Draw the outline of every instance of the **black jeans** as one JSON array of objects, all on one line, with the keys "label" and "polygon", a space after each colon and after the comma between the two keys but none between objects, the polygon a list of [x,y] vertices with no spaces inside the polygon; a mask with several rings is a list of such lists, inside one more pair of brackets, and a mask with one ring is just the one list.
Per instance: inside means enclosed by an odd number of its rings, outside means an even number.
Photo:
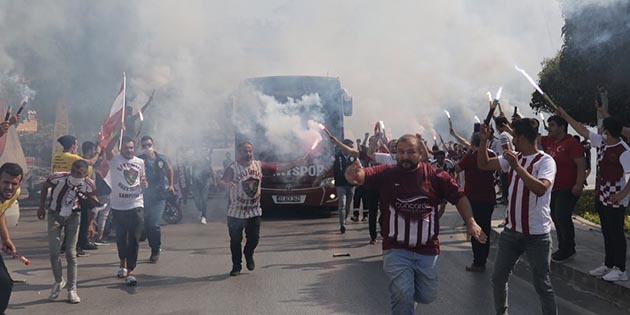
[{"label": "black jeans", "polygon": [[366,189],[364,192],[364,201],[367,205],[368,213],[368,220],[370,239],[375,241],[377,237],[377,220],[380,226],[380,218],[378,218],[379,209],[379,195],[377,191],[373,190]]},{"label": "black jeans", "polygon": [[80,203],[81,214],[77,245],[75,246],[78,248],[85,248],[88,244],[89,240],[88,239],[88,228],[89,211],[92,211],[87,207],[87,203],[81,200]]},{"label": "black jeans", "polygon": [[[492,203],[471,202],[472,210],[474,219],[486,235],[490,236],[491,226],[491,220],[494,207]],[[473,253],[473,265],[478,266],[485,266],[489,254],[490,246],[490,240],[488,239],[485,244],[478,242],[475,238],[471,238],[471,241]]]},{"label": "black jeans", "polygon": [[605,254],[605,265],[610,268],[614,267],[618,267],[621,271],[625,271],[626,255],[626,251],[627,245],[623,227],[626,208],[620,208],[606,207],[600,202],[596,200],[596,208],[599,214],[602,232],[604,238]]},{"label": "black jeans", "polygon": [[[242,264],[242,256],[243,254],[247,257],[253,257],[254,251],[259,241],[261,218],[260,216],[244,219],[236,218],[228,216],[227,221],[228,228],[230,239],[230,245],[233,267],[240,269]],[[245,234],[247,239],[244,250],[242,253],[241,248],[241,244],[243,236],[243,230],[245,230]]]},{"label": "black jeans", "polygon": [[142,233],[144,217],[143,216],[143,207],[140,207],[129,210],[116,210],[112,209],[113,220],[116,228],[116,240],[118,251],[119,260],[125,260],[129,271],[133,271],[136,266],[138,256],[139,240]]},{"label": "black jeans", "polygon": [[558,241],[558,247],[561,253],[571,253],[575,252],[575,236],[574,225],[572,221],[572,215],[578,198],[572,194],[571,190],[559,190],[552,192],[550,206],[552,219],[556,228],[556,230]]},{"label": "black jeans", "polygon": [[6,309],[7,309],[12,290],[13,285],[13,281],[7,269],[2,257],[0,255],[0,314],[3,314]]}]

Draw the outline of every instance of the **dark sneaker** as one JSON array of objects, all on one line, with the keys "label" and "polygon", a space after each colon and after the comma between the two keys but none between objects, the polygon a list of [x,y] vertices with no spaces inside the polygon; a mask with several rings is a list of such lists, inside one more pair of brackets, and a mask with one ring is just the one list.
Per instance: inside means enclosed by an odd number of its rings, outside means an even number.
[{"label": "dark sneaker", "polygon": [[551,260],[558,263],[566,262],[568,260],[572,258],[576,255],[576,251],[574,249],[574,251],[566,253],[561,251],[558,251],[551,256]]},{"label": "dark sneaker", "polygon": [[157,263],[159,260],[159,253],[155,254],[151,254],[150,258],[149,259],[150,262],[153,263]]},{"label": "dark sneaker", "polygon": [[345,226],[341,226],[340,229],[341,234],[344,234],[346,231],[346,227]]},{"label": "dark sneaker", "polygon": [[253,256],[249,257],[246,256],[245,258],[246,260],[246,266],[248,270],[253,271],[255,268],[255,262]]},{"label": "dark sneaker", "polygon": [[378,244],[377,243],[377,240],[375,239],[371,239],[373,240],[370,240],[369,244],[374,245]]},{"label": "dark sneaker", "polygon": [[76,254],[77,257],[86,257],[90,255],[83,250],[84,249],[77,249]]},{"label": "dark sneaker", "polygon": [[126,282],[127,286],[136,286],[137,284],[137,279],[132,275],[128,275],[126,278]]},{"label": "dark sneaker", "polygon": [[229,275],[232,276],[238,276],[240,274],[241,270],[241,268],[235,267],[233,267]]},{"label": "dark sneaker", "polygon": [[354,214],[350,219],[352,220],[350,221],[357,222],[358,222],[359,218],[358,220],[358,216],[354,216]]},{"label": "dark sneaker", "polygon": [[469,272],[473,272],[480,273],[485,271],[485,266],[479,266],[472,264],[470,266],[466,266],[465,269],[465,270]]},{"label": "dark sneaker", "polygon": [[367,222],[368,220],[368,218],[364,216],[361,220],[363,222]]},{"label": "dark sneaker", "polygon": [[86,250],[97,250],[98,248],[99,247],[95,244],[91,242],[89,243],[81,249]]}]

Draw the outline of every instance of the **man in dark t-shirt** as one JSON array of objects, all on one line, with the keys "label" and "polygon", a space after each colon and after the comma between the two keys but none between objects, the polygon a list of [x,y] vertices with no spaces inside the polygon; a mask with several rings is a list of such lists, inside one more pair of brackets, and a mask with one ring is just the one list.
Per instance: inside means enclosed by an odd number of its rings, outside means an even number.
[{"label": "man in dark t-shirt", "polygon": [[356,162],[347,168],[345,175],[349,183],[356,185],[365,185],[373,188],[379,192],[382,216],[383,256],[383,268],[389,279],[389,284],[392,314],[413,314],[415,310],[414,302],[426,304],[431,303],[437,296],[438,279],[437,268],[439,249],[438,235],[439,231],[439,221],[437,209],[440,200],[445,199],[454,204],[466,222],[468,233],[482,242],[486,242],[487,237],[474,220],[469,202],[452,178],[445,172],[421,161],[420,140],[414,135],[405,135],[399,139],[397,147],[397,165],[381,165],[364,169]]}]

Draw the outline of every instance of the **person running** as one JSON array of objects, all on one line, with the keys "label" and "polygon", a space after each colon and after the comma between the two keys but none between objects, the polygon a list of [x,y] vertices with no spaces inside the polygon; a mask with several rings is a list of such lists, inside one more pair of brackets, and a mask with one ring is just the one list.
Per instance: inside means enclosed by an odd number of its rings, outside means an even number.
[{"label": "person running", "polygon": [[357,159],[359,155],[359,151],[353,148],[353,142],[349,139],[345,139],[341,142],[331,136],[331,140],[339,149],[334,157],[333,170],[336,190],[338,201],[338,213],[340,228],[340,233],[343,234],[346,232],[346,220],[352,207],[355,187],[346,181],[344,173],[347,167]]},{"label": "person running", "polygon": [[196,207],[201,213],[200,224],[207,224],[207,216],[209,193],[211,184],[216,183],[211,161],[212,148],[211,150],[200,150],[199,155],[192,163],[191,170],[192,184],[191,186],[193,199]]},{"label": "person running", "polygon": [[144,135],[141,140],[142,148],[144,152],[138,157],[144,161],[147,184],[148,182],[148,188],[143,192],[144,202],[144,227],[151,250],[149,261],[153,263],[157,263],[159,259],[161,243],[161,221],[166,205],[166,200],[170,194],[174,193],[174,174],[170,164],[165,156],[155,151],[155,145],[152,136]]},{"label": "person running", "polygon": [[583,137],[590,140],[592,145],[597,148],[597,193],[595,205],[600,218],[605,252],[604,264],[588,272],[592,275],[599,277],[607,281],[627,281],[626,264],[627,243],[624,231],[624,225],[625,213],[629,203],[630,187],[630,181],[626,181],[625,174],[630,173],[630,147],[621,138],[624,128],[621,122],[613,117],[607,117],[603,119],[601,134],[591,132],[584,126],[568,115],[564,109],[558,107],[558,114],[563,118]]},{"label": "person running", "polygon": [[[7,224],[7,219],[5,215],[6,210],[12,206],[20,195],[20,188],[23,178],[23,170],[17,163],[5,163],[0,168],[0,239],[2,243],[2,251],[11,256],[16,257],[17,253],[17,249],[10,236]],[[8,306],[14,283],[9,273],[1,255],[0,256],[0,314],[4,314]]]},{"label": "person running", "polygon": [[516,263],[523,254],[527,256],[532,272],[532,281],[538,295],[542,310],[542,314],[546,315],[558,313],[551,281],[550,265],[551,251],[551,223],[550,206],[551,192],[556,174],[556,166],[552,157],[536,148],[536,139],[538,135],[538,125],[533,119],[525,118],[513,122],[513,144],[518,153],[506,148],[501,156],[490,158],[487,149],[487,142],[490,136],[486,125],[481,126],[479,135],[481,140],[477,156],[478,167],[482,170],[503,171],[509,174],[508,203],[504,228],[500,235],[492,278],[496,314],[508,314],[508,280]]},{"label": "person running", "polygon": [[[48,211],[48,241],[51,266],[55,280],[49,296],[49,300],[56,300],[62,288],[66,287],[66,282],[63,278],[60,252],[63,239],[67,249],[65,253],[67,262],[68,296],[68,302],[75,304],[80,302],[80,298],[77,293],[77,262],[75,249],[78,239],[82,208],[79,204],[80,199],[89,214],[87,225],[89,237],[94,234],[93,225],[93,214],[91,210],[97,202],[95,193],[96,189],[94,181],[87,177],[89,164],[83,160],[76,160],[72,165],[71,172],[59,172],[52,175],[43,183],[41,192],[39,209],[36,216],[41,220],[45,220]],[[60,237],[63,230],[65,234],[64,238]],[[49,188],[52,192],[48,199]]]},{"label": "person running", "polygon": [[544,151],[555,159],[557,167],[557,172],[551,196],[551,214],[556,230],[558,242],[558,250],[552,254],[552,260],[556,262],[563,262],[573,257],[576,253],[575,234],[572,216],[577,201],[582,192],[586,175],[586,162],[584,156],[583,146],[568,133],[568,122],[559,116],[555,115],[548,118],[548,136],[540,136],[540,143]]},{"label": "person running", "polygon": [[[303,159],[298,163],[270,164],[254,159],[254,145],[248,141],[243,141],[237,145],[237,161],[231,164],[224,172],[222,182],[229,188],[228,197],[227,223],[230,239],[230,248],[232,260],[232,268],[229,276],[236,276],[240,274],[242,267],[242,256],[245,256],[247,269],[251,271],[255,269],[254,253],[259,241],[262,210],[260,201],[261,195],[261,183],[264,176],[271,176],[277,172],[284,172],[304,163]],[[243,229],[247,238],[244,251],[241,246],[243,235]]]},{"label": "person running", "polygon": [[[451,176],[457,184],[457,173],[455,169],[455,164],[451,160],[446,158],[446,151],[439,150],[433,154],[435,159],[431,162],[431,165],[437,168],[441,169]],[[447,202],[445,200],[440,203],[438,214],[440,218],[444,213]]]},{"label": "person running", "polygon": [[57,139],[57,142],[61,144],[63,149],[62,153],[57,153],[53,158],[51,164],[51,173],[64,172],[69,172],[71,169],[74,161],[82,159],[82,157],[78,155],[78,140],[74,136],[68,135],[64,135]]},{"label": "person running", "polygon": [[445,199],[454,204],[466,223],[468,233],[483,243],[488,238],[474,220],[470,204],[463,192],[447,173],[433,167],[421,160],[420,139],[414,135],[404,135],[397,141],[397,164],[362,168],[358,161],[348,167],[345,175],[348,182],[357,185],[365,185],[378,190],[380,198],[380,209],[382,213],[383,257],[383,268],[389,280],[391,308],[393,314],[415,314],[415,302],[429,304],[437,298],[438,289],[439,221],[437,210],[439,201]]},{"label": "person running", "polygon": [[[479,133],[474,133],[471,138],[470,143],[466,142],[471,149],[466,153],[461,161],[456,166],[457,171],[464,171],[465,180],[467,184],[464,188],[464,192],[466,196],[470,201],[474,219],[479,224],[486,235],[490,235],[492,214],[496,203],[494,184],[494,171],[488,171],[480,170],[477,164],[477,156],[481,141]],[[490,241],[482,243],[472,237],[471,242],[473,253],[473,262],[470,266],[466,266],[465,270],[471,272],[484,272],[490,248]],[[489,157],[496,157],[495,153],[488,149]]]},{"label": "person running", "polygon": [[134,273],[136,267],[138,254],[139,242],[144,222],[143,210],[144,206],[143,191],[147,186],[144,161],[134,155],[134,140],[126,135],[122,139],[121,153],[115,155],[112,151],[118,141],[110,141],[106,151],[109,166],[112,189],[110,197],[111,211],[116,229],[116,240],[120,265],[116,275],[120,278],[125,278],[127,286],[134,286],[138,283]]}]

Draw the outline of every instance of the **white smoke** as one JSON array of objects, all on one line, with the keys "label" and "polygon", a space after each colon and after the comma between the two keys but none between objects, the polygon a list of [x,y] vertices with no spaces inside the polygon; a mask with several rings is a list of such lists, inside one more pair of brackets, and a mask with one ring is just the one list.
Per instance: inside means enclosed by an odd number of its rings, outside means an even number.
[{"label": "white smoke", "polygon": [[420,1],[376,1],[354,0],[291,1],[283,0],[253,1],[214,1],[191,0],[183,3],[150,0],[90,2],[75,0],[60,1],[32,3],[10,1],[0,2],[0,27],[4,30],[0,48],[0,69],[27,76],[38,91],[39,109],[49,109],[51,119],[54,104],[63,99],[70,103],[72,130],[95,133],[108,112],[124,71],[129,79],[129,101],[138,110],[153,89],[157,90],[153,106],[146,114],[145,128],[160,142],[181,143],[226,130],[225,105],[229,103],[229,95],[244,78],[274,75],[315,75],[340,77],[342,84],[354,97],[354,116],[346,119],[346,137],[353,139],[372,129],[375,121],[384,120],[390,137],[419,130],[421,125],[447,135],[449,125],[441,110],[450,110],[456,130],[471,130],[475,114],[483,118],[487,109],[486,91],[504,85],[503,103],[507,107],[516,104],[525,115],[532,89],[512,68],[516,63],[535,75],[543,58],[553,56],[561,45],[560,30],[563,23],[558,2],[545,0],[515,1],[486,0]]}]

